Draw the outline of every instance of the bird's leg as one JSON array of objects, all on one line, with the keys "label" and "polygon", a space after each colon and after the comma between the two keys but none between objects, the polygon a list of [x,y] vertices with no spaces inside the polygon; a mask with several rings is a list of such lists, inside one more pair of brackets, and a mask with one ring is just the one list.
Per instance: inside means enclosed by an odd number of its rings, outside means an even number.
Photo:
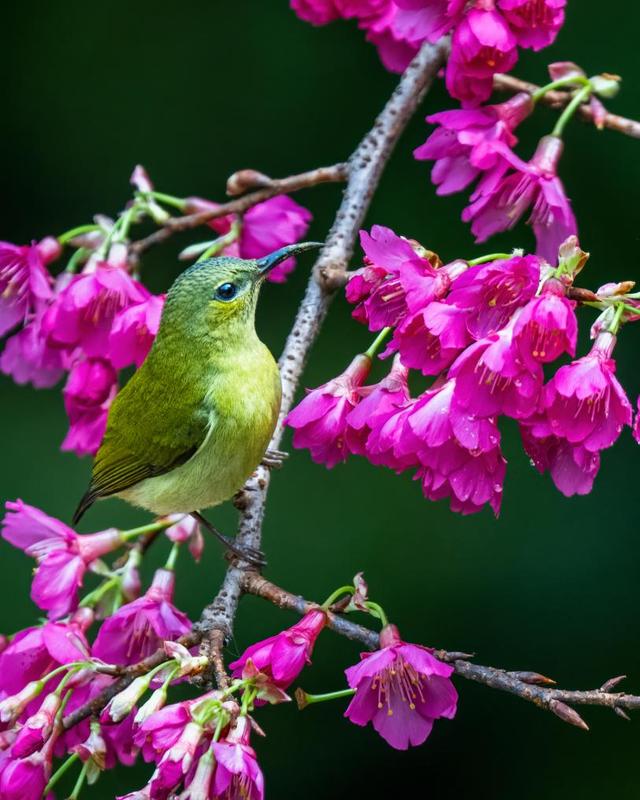
[{"label": "bird's leg", "polygon": [[274,449],[270,449],[265,452],[261,464],[271,469],[281,469],[284,461],[290,456],[287,452]]},{"label": "bird's leg", "polygon": [[234,540],[224,535],[198,511],[195,511],[190,514],[211,533],[231,552],[237,557],[257,567],[264,567],[267,563],[264,555],[261,551],[254,548],[244,548],[237,545]]}]

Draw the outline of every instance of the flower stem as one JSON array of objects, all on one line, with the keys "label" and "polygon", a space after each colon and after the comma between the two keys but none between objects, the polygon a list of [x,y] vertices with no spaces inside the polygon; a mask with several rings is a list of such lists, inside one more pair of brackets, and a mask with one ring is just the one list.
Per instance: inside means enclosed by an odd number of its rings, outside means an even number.
[{"label": "flower stem", "polygon": [[43,793],[45,797],[50,792],[60,779],[79,758],[78,754],[74,753],[65,760],[52,776],[47,784]]},{"label": "flower stem", "polygon": [[542,99],[547,92],[569,86],[575,86],[575,84],[590,85],[589,81],[586,77],[578,76],[572,76],[553,81],[541,87],[532,93],[532,100],[535,103]]},{"label": "flower stem", "polygon": [[391,327],[385,327],[379,334],[364,354],[366,356],[373,360],[373,359],[388,336],[391,333],[392,329]]},{"label": "flower stem", "polygon": [[180,549],[180,542],[174,542],[164,567],[164,569],[174,571]]},{"label": "flower stem", "polygon": [[186,205],[185,199],[160,192],[153,191],[149,192],[150,196],[162,203],[164,203],[184,212]]},{"label": "flower stem", "polygon": [[497,260],[502,260],[511,258],[513,254],[498,253],[494,253],[485,256],[474,259],[468,260],[467,262],[470,266],[474,266],[482,264],[491,262]]},{"label": "flower stem", "polygon": [[551,135],[561,138],[565,127],[579,107],[588,99],[592,91],[591,83],[588,81],[575,95],[571,101],[566,107],[558,119]]},{"label": "flower stem", "polygon": [[239,222],[234,222],[229,232],[215,240],[200,256],[198,260],[203,260],[217,255],[228,246],[235,242],[239,235],[241,226]]},{"label": "flower stem", "polygon": [[328,598],[323,602],[321,607],[326,610],[330,608],[336,600],[344,594],[354,594],[355,590],[353,586],[348,586],[344,585],[330,594]]},{"label": "flower stem", "polygon": [[384,611],[380,605],[374,602],[368,601],[366,605],[372,615],[379,619],[384,627],[388,625],[388,619]]},{"label": "flower stem", "polygon": [[304,695],[305,705],[328,701],[353,696],[355,693],[355,689],[348,688],[346,689],[328,693],[311,695],[305,692]]},{"label": "flower stem", "polygon": [[108,592],[120,584],[121,580],[120,576],[115,576],[106,580],[95,589],[86,595],[79,603],[80,607],[91,607],[96,605],[102,598]]},{"label": "flower stem", "polygon": [[121,531],[121,536],[124,542],[130,539],[135,538],[141,535],[163,530],[177,523],[172,520],[158,520],[152,523],[132,529]]},{"label": "flower stem", "polygon": [[87,257],[90,251],[86,248],[82,247],[76,250],[72,255],[69,260],[65,268],[65,272],[75,274],[77,270],[79,264],[83,259]]},{"label": "flower stem", "polygon": [[58,241],[61,245],[64,245],[74,238],[83,234],[101,230],[101,226],[97,224],[87,224],[78,226],[67,231],[57,237]]},{"label": "flower stem", "polygon": [[620,328],[622,322],[622,318],[625,311],[625,304],[621,302],[616,307],[615,315],[608,330],[611,334],[617,335]]},{"label": "flower stem", "polygon": [[79,796],[85,781],[89,762],[87,760],[83,765],[73,789],[67,800],[76,800]]}]

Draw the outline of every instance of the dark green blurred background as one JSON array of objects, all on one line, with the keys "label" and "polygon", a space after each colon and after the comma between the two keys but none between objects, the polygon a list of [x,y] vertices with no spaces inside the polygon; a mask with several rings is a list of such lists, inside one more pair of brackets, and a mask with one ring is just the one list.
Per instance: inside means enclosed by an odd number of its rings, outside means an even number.
[{"label": "dark green blurred background", "polygon": [[[114,214],[126,202],[131,167],[143,162],[161,191],[222,199],[226,177],[237,168],[254,167],[278,176],[346,158],[396,84],[352,24],[340,23],[319,30],[298,21],[283,0],[223,2],[25,2],[4,7],[1,57],[5,95],[0,133],[3,213],[0,217],[0,238],[22,243],[88,221],[96,211]],[[265,528],[269,578],[317,600],[364,569],[374,598],[383,604],[409,641],[476,652],[478,662],[543,672],[569,688],[594,688],[613,675],[628,673],[627,689],[640,693],[640,642],[638,566],[640,555],[635,509],[640,452],[627,432],[605,458],[594,492],[588,498],[565,499],[529,466],[512,427],[506,426],[506,449],[509,465],[502,516],[456,517],[443,505],[424,502],[417,483],[355,460],[330,472],[311,463],[306,452],[296,452],[273,482]],[[521,701],[459,679],[460,709],[456,721],[438,723],[426,745],[407,753],[393,752],[371,729],[361,730],[342,719],[339,701],[298,713],[292,705],[258,712],[268,738],[257,743],[271,798],[423,796],[485,800],[638,797],[638,720],[628,724],[604,709],[585,710],[591,733],[579,731]],[[562,172],[580,224],[582,245],[592,253],[582,285],[638,276],[638,195],[640,142],[575,123],[568,133]],[[66,428],[60,390],[38,392],[3,379],[0,415],[2,499],[20,497],[68,521],[87,479],[89,463],[57,450]],[[464,198],[436,199],[428,178],[428,166],[412,161],[411,150],[425,139],[424,117],[447,104],[443,86],[437,85],[410,126],[388,168],[368,219],[419,239],[447,259],[533,243],[525,226],[479,250],[458,218]],[[516,74],[543,83],[547,61],[575,59],[589,72],[608,71],[624,75],[623,91],[610,108],[634,117],[640,115],[637,34],[640,12],[632,3],[571,0],[565,29],[552,49],[522,58]],[[315,349],[303,383],[314,386],[337,373],[369,338],[339,298]],[[9,632],[32,623],[39,614],[28,598],[31,562],[7,545],[1,544],[0,630]],[[267,287],[258,316],[261,335],[278,352],[306,283],[309,258],[285,287]],[[181,561],[176,602],[195,618],[215,591],[224,569],[218,546],[210,542],[201,565]],[[357,659],[358,648],[327,633],[318,643],[314,665],[301,682],[311,692],[340,688],[343,668]],[[250,597],[242,605],[231,655],[294,619]],[[193,235],[151,254],[144,262],[144,279],[156,290],[165,290],[180,268],[174,255]],[[315,213],[310,238],[324,237],[338,201],[338,187],[320,187],[295,197]],[[639,332],[627,330],[618,345],[619,374],[633,401],[638,393]],[[88,513],[82,530],[139,523],[147,517],[111,500]],[[104,777],[88,795],[103,799],[143,784],[149,769]],[[537,135],[550,131],[554,115],[544,109],[522,130],[522,154],[530,154]],[[234,510],[224,508],[210,514],[226,530],[233,531]],[[160,545],[150,560],[159,562],[166,554]],[[585,331],[593,316],[583,311]]]}]

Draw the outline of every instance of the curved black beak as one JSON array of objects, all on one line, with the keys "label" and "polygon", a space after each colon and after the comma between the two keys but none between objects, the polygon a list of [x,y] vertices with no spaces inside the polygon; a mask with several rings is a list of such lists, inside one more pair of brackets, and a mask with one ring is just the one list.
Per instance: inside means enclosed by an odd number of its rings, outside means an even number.
[{"label": "curved black beak", "polygon": [[296,256],[308,250],[317,249],[323,247],[324,243],[314,242],[304,242],[285,246],[264,257],[257,260],[257,265],[259,269],[260,275],[265,275],[272,269],[287,258]]}]

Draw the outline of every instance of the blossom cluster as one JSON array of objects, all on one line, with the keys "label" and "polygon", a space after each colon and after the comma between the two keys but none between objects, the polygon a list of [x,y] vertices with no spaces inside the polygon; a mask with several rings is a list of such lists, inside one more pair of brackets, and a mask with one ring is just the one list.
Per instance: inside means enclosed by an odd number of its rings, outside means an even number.
[{"label": "blossom cluster", "polygon": [[[137,261],[129,239],[130,225],[148,217],[161,224],[168,219],[168,213],[158,205],[152,185],[144,170],[138,166],[131,177],[135,190],[134,200],[116,221],[97,216],[95,224],[78,227],[57,238],[48,237],[35,244],[20,246],[0,241],[0,336],[12,332],[0,356],[0,370],[20,384],[30,383],[37,388],[53,388],[66,374],[63,396],[70,427],[61,448],[82,455],[96,453],[104,434],[109,407],[118,391],[118,372],[129,367],[139,367],[148,353],[159,326],[165,296],[152,294],[137,278]],[[223,236],[196,249],[196,254],[224,254],[256,259],[281,246],[304,238],[312,214],[287,196],[277,196],[252,207],[241,219],[231,215],[214,219],[208,224]],[[216,208],[215,204],[200,198],[180,199],[161,194],[161,198],[186,213]],[[55,278],[49,266],[61,258],[65,244],[75,249],[66,267]],[[267,278],[281,283],[296,264],[290,258],[271,272]]]},{"label": "blossom cluster", "polygon": [[[81,535],[39,509],[19,501],[7,503],[1,536],[37,561],[31,597],[50,619],[0,640],[0,796],[9,800],[38,800],[49,793],[75,761],[81,762],[73,797],[85,783],[94,784],[103,770],[134,763],[139,757],[155,766],[146,786],[125,796],[131,800],[164,800],[179,793],[182,800],[263,800],[264,778],[250,741],[251,731],[262,732],[252,713],[261,706],[289,701],[286,691],[309,663],[318,637],[328,624],[330,603],[346,592],[351,594],[349,609],[371,613],[383,620],[378,651],[363,654],[359,663],[345,670],[346,689],[329,695],[308,696],[303,704],[347,695],[352,698],[344,715],[358,726],[369,724],[392,746],[401,750],[424,743],[438,718],[453,718],[458,698],[450,679],[454,668],[436,658],[428,648],[404,642],[378,605],[367,600],[367,588],[360,573],[351,587],[343,587],[322,606],[312,606],[297,624],[248,647],[231,666],[229,686],[174,703],[167,703],[171,687],[206,670],[209,660],[188,647],[193,628],[190,619],[174,605],[175,579],[172,556],[165,567],[156,570],[149,587],[142,594],[138,566],[142,550],[132,543],[127,556],[108,568],[101,558],[146,534],[163,530],[175,548],[186,542],[197,557],[201,551],[200,529],[192,518],[171,517],[132,531],[109,530]],[[79,600],[78,594],[88,571],[102,576],[102,583]],[[64,724],[71,714],[100,701],[95,718],[80,716],[74,724]],[[118,683],[123,671],[136,664],[136,670],[126,684]]]},{"label": "blossom cluster", "polygon": [[[435,254],[379,225],[360,233],[366,264],[352,275],[346,287],[347,299],[355,305],[353,316],[373,331],[383,331],[369,353],[357,356],[341,375],[307,394],[286,420],[294,430],[293,446],[308,448],[314,460],[332,467],[354,453],[399,472],[413,469],[427,499],[449,498],[452,510],[467,514],[489,505],[498,515],[507,465],[500,448],[499,418],[506,417],[518,422],[524,448],[539,472],[548,471],[559,490],[567,496],[589,493],[599,469],[601,451],[613,445],[624,427],[632,424],[632,407],[616,376],[612,355],[621,323],[638,318],[632,283],[608,284],[589,296],[602,313],[592,328],[593,346],[586,355],[566,363],[551,374],[548,366],[562,357],[576,356],[578,325],[571,285],[588,258],[572,236],[561,246],[557,268],[537,256],[517,252],[510,256],[481,258],[477,263],[458,260],[443,265]],[[376,349],[387,334],[392,335],[382,357],[395,357],[388,375],[376,384],[366,384]],[[409,384],[411,369],[433,380],[424,393],[412,397]]]},{"label": "blossom cluster", "polygon": [[323,25],[338,18],[356,19],[360,28],[366,31],[366,38],[375,45],[386,68],[395,72],[403,71],[425,41],[434,42],[451,33],[451,53],[445,72],[447,90],[451,96],[462,101],[465,106],[474,106],[486,100],[492,92],[494,74],[511,71],[518,59],[518,48],[543,49],[553,42],[564,22],[566,0],[415,0],[291,0],[291,6],[299,17],[316,25]]}]

